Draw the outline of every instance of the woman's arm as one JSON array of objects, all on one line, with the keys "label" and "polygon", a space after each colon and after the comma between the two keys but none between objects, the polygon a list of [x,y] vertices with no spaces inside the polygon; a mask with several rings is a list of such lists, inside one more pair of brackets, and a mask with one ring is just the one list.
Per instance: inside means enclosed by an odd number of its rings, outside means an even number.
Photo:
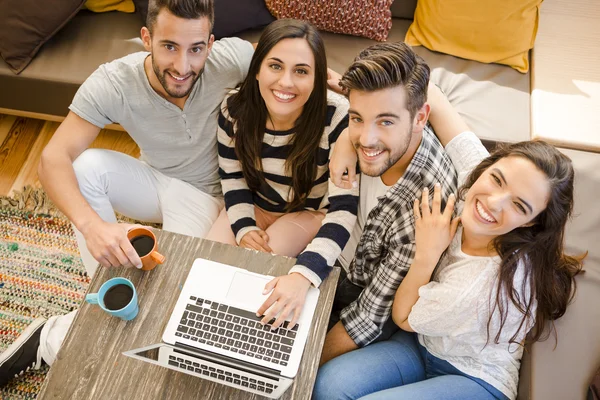
[{"label": "woman's arm", "polygon": [[428,99],[431,109],[429,120],[437,136],[444,147],[454,166],[458,175],[458,180],[459,186],[462,186],[470,172],[489,154],[481,142],[474,133],[470,131],[467,125],[456,111],[442,92],[435,84],[430,82],[428,92]]},{"label": "woman's arm", "polygon": [[[259,229],[256,225],[254,209],[253,195],[246,182],[242,170],[242,166],[235,152],[233,124],[228,118],[227,111],[222,109],[219,115],[217,131],[219,172],[228,217],[237,243],[242,247],[251,248],[262,251],[272,252],[267,243],[268,237],[265,232]],[[224,108],[226,104],[227,99],[223,103]]]},{"label": "woman's arm", "polygon": [[[323,194],[329,204],[325,217],[317,234],[302,253],[298,256],[296,264],[290,271],[300,273],[312,282],[315,287],[319,286],[321,282],[329,273],[332,267],[344,248],[352,232],[357,219],[359,188],[358,183],[347,188],[338,187],[330,179],[327,183],[327,191]],[[336,126],[322,136],[322,143],[326,142],[329,147],[329,158],[330,162],[339,145],[344,142],[343,136],[347,129],[349,118],[347,111],[347,102],[344,100],[336,113],[339,117]],[[356,160],[354,164],[349,166],[350,170],[356,170]],[[314,195],[312,190],[309,196]],[[324,143],[320,147],[324,149]],[[323,202],[320,207],[324,207]]]},{"label": "woman's arm", "polygon": [[445,95],[438,86],[430,82],[428,89],[428,99],[427,101],[431,108],[429,117],[429,121],[441,143],[445,147],[453,138],[466,131],[470,131],[468,126],[451,104]]},{"label": "woman's arm", "polygon": [[416,254],[407,274],[398,288],[394,300],[392,311],[393,321],[401,328],[407,331],[413,331],[408,322],[408,317],[414,305],[419,298],[418,292],[420,287],[426,285],[431,280],[431,276],[442,254],[448,246],[454,235],[458,226],[459,218],[452,219],[455,200],[454,194],[449,197],[445,210],[441,210],[441,186],[437,183],[435,187],[432,206],[430,211],[427,188],[423,190],[421,204],[417,198],[414,204]]},{"label": "woman's arm", "polygon": [[338,188],[347,189],[358,188],[358,184],[357,175],[358,171],[357,164],[358,159],[357,156],[356,151],[350,140],[348,127],[340,135],[337,140],[333,151],[330,155],[329,167],[330,175],[330,179]]},{"label": "woman's arm", "polygon": [[359,190],[358,186],[347,189],[337,187],[330,181],[328,185],[328,195],[329,207],[321,226],[315,238],[310,242],[306,248],[297,258],[296,265],[289,271],[300,273],[312,282],[315,287],[319,286],[322,281],[329,273],[332,267],[344,248],[352,232],[357,219]]},{"label": "woman's arm", "polygon": [[[329,272],[346,244],[356,222],[358,205],[358,185],[349,189],[343,189],[335,186],[329,180],[328,185],[328,191],[324,194],[329,202],[329,207],[326,215],[317,234],[303,251],[297,257],[296,264],[290,271],[288,275],[276,278],[269,282],[265,288],[266,293],[272,290],[271,295],[259,309],[257,315],[265,313],[262,322],[266,323],[280,311],[279,318],[273,323],[273,327],[278,327],[289,314],[292,326],[297,322],[303,307],[307,292],[311,284],[318,287]],[[323,141],[327,140],[329,147],[329,156],[331,157],[339,131],[347,126],[348,120],[347,114],[338,113],[343,116],[329,134],[324,132]],[[322,187],[321,184],[314,187]],[[312,191],[309,196],[313,195]]]},{"label": "woman's arm", "polygon": [[408,317],[412,308],[419,298],[418,289],[431,281],[431,276],[438,261],[428,257],[422,258],[415,257],[407,274],[397,290],[394,300],[392,311],[392,318],[396,325],[402,329],[409,332],[414,332],[408,322]]}]

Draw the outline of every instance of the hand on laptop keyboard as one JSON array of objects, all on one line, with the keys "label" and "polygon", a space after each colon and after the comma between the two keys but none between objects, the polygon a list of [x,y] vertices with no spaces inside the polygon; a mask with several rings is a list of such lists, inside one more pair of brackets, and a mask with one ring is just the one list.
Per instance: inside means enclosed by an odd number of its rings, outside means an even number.
[{"label": "hand on laptop keyboard", "polygon": [[264,316],[260,322],[264,325],[269,324],[272,319],[276,321],[272,324],[273,328],[277,328],[283,324],[286,319],[291,316],[290,325],[294,326],[298,321],[305,302],[306,296],[311,284],[309,280],[299,273],[293,273],[288,275],[277,277],[270,281],[265,287],[264,295],[271,291],[271,294],[263,304],[257,311],[256,316]]}]

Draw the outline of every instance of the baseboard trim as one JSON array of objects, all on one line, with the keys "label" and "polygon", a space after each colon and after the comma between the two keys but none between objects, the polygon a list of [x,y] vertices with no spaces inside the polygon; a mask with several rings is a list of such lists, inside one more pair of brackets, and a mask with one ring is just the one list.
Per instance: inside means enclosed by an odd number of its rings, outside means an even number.
[{"label": "baseboard trim", "polygon": [[[12,115],[20,117],[30,118],[43,120],[55,122],[61,122],[66,118],[63,116],[59,116],[47,114],[31,112],[19,110],[8,109],[0,107],[0,114]],[[121,131],[125,131],[123,127],[119,124],[109,124],[104,127],[104,129],[116,130]]]}]

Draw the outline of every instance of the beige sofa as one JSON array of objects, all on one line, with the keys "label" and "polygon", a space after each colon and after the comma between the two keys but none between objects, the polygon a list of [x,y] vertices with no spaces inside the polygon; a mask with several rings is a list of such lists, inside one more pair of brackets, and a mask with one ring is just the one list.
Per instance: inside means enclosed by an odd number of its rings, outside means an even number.
[{"label": "beige sofa", "polygon": [[[597,45],[600,41],[600,3],[596,0],[547,0],[543,3],[538,38],[532,56],[532,70],[526,75],[504,66],[483,64],[429,51],[423,48],[414,48],[432,67],[432,77],[447,94],[454,105],[476,133],[487,141],[518,141],[540,136],[570,148],[563,151],[573,159],[577,171],[575,218],[569,226],[567,237],[568,250],[574,253],[590,252],[585,264],[586,273],[578,278],[578,295],[563,318],[557,321],[558,343],[550,340],[530,346],[524,358],[519,389],[519,399],[567,400],[584,398],[589,382],[600,364],[600,210],[596,206],[596,198],[600,191],[600,155],[593,152],[600,150],[600,136],[597,112],[600,108],[600,56]],[[14,76],[0,59],[0,112],[40,116],[47,119],[59,119],[67,114],[67,108],[77,88],[99,64],[142,49],[139,32],[141,26],[138,16],[118,13],[96,14],[83,11],[45,46],[21,76]],[[374,42],[367,39],[336,34],[324,33],[330,67],[341,72],[348,66],[359,51]],[[402,40],[413,16],[416,0],[396,0],[392,7],[394,18],[389,41]],[[239,36],[252,41],[258,40],[259,32],[246,32]],[[575,37],[586,39],[580,48],[572,44]]]}]

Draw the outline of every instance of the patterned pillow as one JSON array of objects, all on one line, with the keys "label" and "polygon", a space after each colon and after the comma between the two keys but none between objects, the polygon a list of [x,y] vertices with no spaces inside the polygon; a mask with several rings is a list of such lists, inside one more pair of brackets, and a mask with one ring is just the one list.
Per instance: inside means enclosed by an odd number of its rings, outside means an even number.
[{"label": "patterned pillow", "polygon": [[313,24],[319,29],[327,31],[365,37],[379,41],[385,41],[392,26],[392,17],[390,9],[393,0],[304,0],[300,1],[278,0],[265,0],[268,9],[277,19],[290,18],[304,20]]}]

